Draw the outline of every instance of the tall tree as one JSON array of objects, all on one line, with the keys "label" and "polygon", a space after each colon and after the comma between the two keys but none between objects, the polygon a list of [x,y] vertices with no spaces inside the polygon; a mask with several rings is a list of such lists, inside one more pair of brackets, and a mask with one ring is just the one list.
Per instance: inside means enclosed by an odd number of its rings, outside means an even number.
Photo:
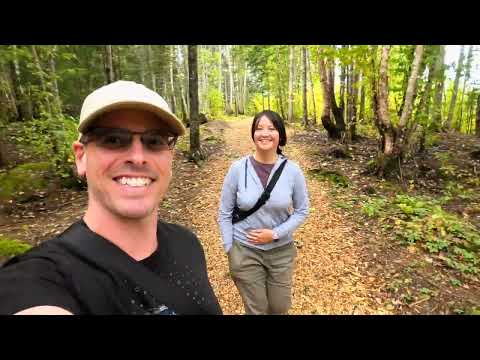
[{"label": "tall tree", "polygon": [[106,79],[107,83],[111,83],[115,81],[113,65],[113,60],[112,45],[106,45],[105,48],[105,69]]},{"label": "tall tree", "polygon": [[480,137],[480,91],[477,98],[477,103],[476,120],[476,128],[475,133],[477,137]]},{"label": "tall tree", "polygon": [[294,67],[295,69],[294,62],[294,47],[292,44],[289,48],[289,72],[288,95],[288,110],[287,121],[289,122],[293,122],[294,120],[293,104],[294,100]]},{"label": "tall tree", "polygon": [[[275,71],[277,88],[277,95],[279,111],[283,119],[285,119],[285,111],[284,107],[285,101],[284,91],[284,87],[282,83],[282,76],[280,66],[277,66]],[[281,60],[280,51],[280,46],[277,46],[276,51],[276,64],[280,64]]]},{"label": "tall tree", "polygon": [[444,64],[445,50],[445,45],[439,45],[438,54],[435,65],[434,74],[435,84],[435,88],[433,108],[433,116],[432,120],[433,126],[437,129],[441,128],[442,120],[442,101],[444,89],[445,68]]},{"label": "tall tree", "polygon": [[330,98],[331,106],[331,110],[335,119],[335,123],[339,133],[339,136],[342,137],[345,130],[344,112],[342,106],[338,106],[336,101],[335,90],[335,63],[334,59],[330,59],[326,62],[329,65],[328,82],[330,89],[329,91],[331,95]]},{"label": "tall tree", "polygon": [[19,48],[15,45],[11,45],[12,54],[12,58],[10,62],[10,76],[12,80],[13,88],[13,92],[17,109],[18,118],[17,120],[21,121],[25,121],[29,120],[33,118],[33,112],[31,99],[27,96],[25,88],[23,84],[22,70],[21,72],[18,56]]},{"label": "tall tree", "polygon": [[228,102],[227,113],[232,114],[234,110],[234,79],[233,72],[232,57],[231,46],[226,46],[226,52],[228,75],[228,82],[229,86],[228,93]]},{"label": "tall tree", "polygon": [[223,76],[222,57],[222,45],[218,45],[218,74],[219,72],[218,81],[218,90],[221,94],[222,90],[222,80]]},{"label": "tall tree", "polygon": [[[187,92],[186,88],[188,88],[188,68],[185,68],[184,64],[186,61],[182,53],[183,45],[178,45],[174,47],[176,52],[175,56],[176,60],[176,64],[175,69],[179,68],[177,72],[178,80],[178,85],[180,97],[181,102],[180,100],[183,121],[186,122],[189,115],[187,96],[185,95]],[[187,79],[187,81],[184,80]]]},{"label": "tall tree", "polygon": [[353,62],[348,68],[347,107],[348,121],[348,130],[349,128],[348,138],[352,141],[356,139],[357,108],[358,94],[358,89],[359,75],[358,71],[355,66]]},{"label": "tall tree", "polygon": [[454,116],[454,112],[456,103],[457,94],[459,83],[460,78],[462,73],[464,56],[464,45],[462,45],[460,49],[460,53],[458,62],[456,72],[453,89],[448,112],[447,119],[445,126],[445,129],[451,129],[452,125],[452,121]]},{"label": "tall tree", "polygon": [[460,114],[458,118],[455,126],[457,131],[460,131],[463,120],[463,109],[464,97],[466,89],[466,85],[468,82],[470,78],[470,74],[472,61],[473,57],[473,45],[470,45],[466,61],[465,69],[465,73],[462,90],[461,94],[460,107]]},{"label": "tall tree", "polygon": [[377,99],[377,104],[379,132],[382,136],[382,150],[377,159],[377,167],[376,171],[379,176],[384,176],[385,172],[389,172],[396,168],[400,168],[400,162],[404,154],[406,144],[408,140],[406,128],[411,115],[412,108],[416,93],[416,88],[419,70],[423,54],[423,45],[416,45],[415,50],[414,57],[404,99],[405,99],[401,115],[397,127],[393,125],[390,118],[388,102],[389,89],[388,86],[388,70],[389,54],[390,50],[389,46],[383,46],[381,54]]},{"label": "tall tree", "polygon": [[147,66],[150,79],[151,83],[151,87],[153,91],[157,92],[158,91],[157,86],[156,75],[155,71],[154,66],[153,54],[151,45],[147,45],[145,46],[146,52]]},{"label": "tall tree", "polygon": [[189,122],[190,124],[190,158],[197,163],[205,158],[201,149],[200,138],[200,129],[198,89],[198,68],[197,45],[188,45],[188,59],[189,81],[190,116]]},{"label": "tall tree", "polygon": [[432,48],[433,52],[433,58],[426,58],[423,60],[428,61],[427,68],[428,66],[428,78],[426,82],[421,96],[419,105],[416,109],[416,113],[415,116],[419,116],[425,120],[424,123],[429,117],[431,101],[431,90],[434,83],[436,70],[435,67],[437,64],[436,60],[437,56],[435,53],[437,49]]},{"label": "tall tree", "polygon": [[54,97],[54,103],[57,114],[62,112],[62,104],[57,78],[58,78],[56,70],[57,47],[57,45],[53,45],[50,52],[49,57],[50,76],[52,84]]},{"label": "tall tree", "polygon": [[366,87],[364,81],[364,74],[362,74],[360,90],[360,100],[359,109],[358,120],[359,122],[363,122],[365,119],[365,101],[366,95],[365,97]]},{"label": "tall tree", "polygon": [[175,113],[177,109],[176,99],[175,88],[175,84],[177,83],[176,74],[177,70],[176,68],[175,55],[174,46],[170,46],[169,49],[170,53],[169,64],[170,86],[171,109],[173,113]]},{"label": "tall tree", "polygon": [[306,46],[302,46],[302,60],[303,64],[302,69],[303,70],[302,74],[303,92],[302,90],[303,96],[303,124],[305,128],[309,127],[308,113],[307,100],[307,50]]},{"label": "tall tree", "polygon": [[[321,121],[328,134],[328,137],[332,139],[339,139],[341,136],[343,130],[332,120],[331,116],[333,104],[337,105],[334,98],[334,88],[332,83],[334,79],[333,73],[328,67],[328,61],[326,57],[321,55],[325,53],[325,49],[319,49],[318,52],[319,54],[318,59],[319,67],[320,81],[322,85],[323,93],[323,108],[321,117]],[[338,107],[337,110],[338,113]]]},{"label": "tall tree", "polygon": [[317,119],[316,108],[315,97],[314,84],[314,80],[312,76],[311,66],[310,53],[308,47],[307,50],[307,63],[308,73],[311,95],[312,99],[313,115],[313,124],[316,125]]},{"label": "tall tree", "polygon": [[40,82],[42,91],[43,92],[41,97],[45,104],[45,108],[43,108],[42,104],[37,104],[42,108],[41,111],[46,111],[50,114],[52,113],[52,109],[50,103],[49,97],[49,93],[47,87],[46,74],[42,67],[38,53],[35,45],[31,45],[31,49],[36,70],[36,74]]}]

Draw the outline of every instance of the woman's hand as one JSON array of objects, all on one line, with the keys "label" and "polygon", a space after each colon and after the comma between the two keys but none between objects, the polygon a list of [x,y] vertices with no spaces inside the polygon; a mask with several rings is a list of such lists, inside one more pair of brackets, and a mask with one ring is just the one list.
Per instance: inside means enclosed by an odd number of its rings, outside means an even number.
[{"label": "woman's hand", "polygon": [[273,241],[273,231],[269,229],[256,229],[258,230],[253,230],[248,233],[247,237],[249,242],[256,245],[264,244],[269,243]]}]

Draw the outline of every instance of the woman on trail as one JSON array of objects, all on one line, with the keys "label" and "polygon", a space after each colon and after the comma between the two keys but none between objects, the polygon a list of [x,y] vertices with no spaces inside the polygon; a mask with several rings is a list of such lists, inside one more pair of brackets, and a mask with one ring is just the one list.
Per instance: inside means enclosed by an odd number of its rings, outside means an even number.
[{"label": "woman on trail", "polygon": [[232,164],[224,180],[219,211],[219,222],[224,248],[228,255],[230,272],[236,286],[242,298],[246,314],[286,314],[291,306],[291,287],[294,261],[296,256],[296,248],[294,244],[292,234],[307,217],[309,204],[305,178],[299,166],[284,156],[280,147],[286,145],[287,138],[283,120],[276,112],[265,110],[254,116],[250,133],[256,148],[254,155],[246,155]]}]

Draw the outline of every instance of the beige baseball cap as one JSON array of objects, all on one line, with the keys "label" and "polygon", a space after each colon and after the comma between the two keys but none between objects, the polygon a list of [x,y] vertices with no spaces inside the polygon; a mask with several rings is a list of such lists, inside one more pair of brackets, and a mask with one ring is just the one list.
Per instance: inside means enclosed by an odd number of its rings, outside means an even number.
[{"label": "beige baseball cap", "polygon": [[165,100],[159,94],[140,84],[130,81],[119,80],[104,86],[94,91],[86,97],[83,103],[80,116],[78,131],[82,133],[101,115],[107,112],[119,109],[138,109],[152,112],[176,134],[181,135],[185,135],[185,128],[180,120],[173,114]]}]

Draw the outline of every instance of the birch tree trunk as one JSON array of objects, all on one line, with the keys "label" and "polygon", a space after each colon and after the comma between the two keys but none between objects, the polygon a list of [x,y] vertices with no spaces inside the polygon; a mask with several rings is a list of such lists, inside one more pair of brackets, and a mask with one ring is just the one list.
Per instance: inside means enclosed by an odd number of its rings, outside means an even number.
[{"label": "birch tree trunk", "polygon": [[59,90],[56,71],[57,45],[54,45],[51,50],[50,56],[49,57],[50,75],[52,83],[53,90],[54,96],[54,102],[57,114],[58,113],[62,113],[62,103]]},{"label": "birch tree trunk", "polygon": [[480,92],[477,98],[477,102],[476,119],[476,128],[475,132],[476,136],[480,138]]},{"label": "birch tree trunk", "polygon": [[222,90],[222,80],[223,76],[222,59],[222,46],[220,45],[218,45],[219,60],[218,65],[219,78],[218,79],[218,90],[221,94]]},{"label": "birch tree trunk", "polygon": [[7,114],[11,114],[11,116],[6,118],[10,119],[11,118],[18,119],[19,115],[15,98],[14,89],[12,88],[12,84],[11,75],[4,68],[2,64],[0,64],[1,70],[0,75],[0,79],[3,86],[5,97],[8,105],[6,109],[4,109]]},{"label": "birch tree trunk", "polygon": [[422,95],[421,100],[416,113],[415,116],[419,122],[419,116],[426,120],[425,121],[429,118],[430,108],[430,102],[432,85],[434,84],[435,76],[435,68],[436,64],[431,62],[428,66],[428,78]]},{"label": "birch tree trunk", "polygon": [[153,91],[157,92],[157,88],[156,75],[154,70],[153,61],[153,54],[152,50],[151,45],[146,45],[147,57],[149,76],[151,80],[151,87]]},{"label": "birch tree trunk", "polygon": [[316,106],[315,99],[314,84],[314,80],[312,76],[311,66],[310,55],[308,48],[307,50],[307,61],[308,73],[310,81],[310,90],[312,95],[313,115],[313,123],[315,126],[317,121]]},{"label": "birch tree trunk", "polygon": [[186,92],[182,93],[182,99],[184,102],[185,107],[187,115],[188,114],[190,114],[189,92],[189,77],[188,56],[188,48],[189,47],[180,45],[180,49],[183,51],[183,55],[184,77],[185,91]]},{"label": "birch tree trunk", "polygon": [[136,45],[135,48],[135,52],[136,52],[139,64],[140,71],[140,75],[141,83],[145,85],[146,77],[146,65],[145,67],[146,61],[146,50],[144,46],[140,45]]},{"label": "birch tree trunk", "polygon": [[349,78],[349,90],[348,103],[349,111],[348,109],[349,117],[349,140],[354,141],[357,137],[356,133],[357,113],[358,90],[359,74],[356,70],[354,65],[352,63]]},{"label": "birch tree trunk", "polygon": [[119,55],[120,51],[120,46],[116,46],[115,51],[112,47],[112,58],[113,62],[114,78],[117,80],[122,79],[122,57]]},{"label": "birch tree trunk", "polygon": [[35,45],[31,45],[31,49],[36,70],[37,76],[40,82],[42,91],[43,93],[41,97],[45,104],[45,108],[43,108],[43,104],[39,104],[41,111],[46,111],[51,115],[52,111],[49,99],[50,94],[47,88],[46,81],[46,74],[42,68],[38,54]]},{"label": "birch tree trunk", "polygon": [[171,109],[173,113],[176,113],[177,108],[176,93],[175,88],[176,90],[177,76],[176,61],[175,50],[174,46],[170,46],[169,50],[170,52],[169,62],[170,74],[170,81],[171,103]]},{"label": "birch tree trunk", "polygon": [[[339,106],[338,104],[340,114],[345,118],[347,117],[345,113],[345,92],[346,72],[346,66],[342,65],[341,64],[340,83]],[[345,48],[345,45],[341,46]]]},{"label": "birch tree trunk", "polygon": [[242,81],[242,88],[240,96],[241,96],[241,102],[242,106],[241,109],[240,114],[244,115],[246,112],[247,100],[246,102],[247,96],[246,97],[247,91],[247,65],[245,61],[244,66],[244,70],[242,76],[241,83]]},{"label": "birch tree trunk", "polygon": [[461,131],[461,127],[463,120],[463,108],[464,98],[466,87],[466,85],[470,78],[470,73],[473,54],[473,45],[470,45],[467,57],[465,69],[465,73],[463,85],[462,89],[462,93],[460,103],[460,114],[459,118],[456,123],[456,129],[457,131]]},{"label": "birch tree trunk", "polygon": [[379,86],[377,102],[378,102],[377,108],[378,112],[379,123],[381,127],[380,132],[383,138],[382,147],[383,152],[378,156],[376,173],[380,176],[384,176],[385,172],[391,172],[395,169],[400,170],[400,163],[404,154],[405,146],[408,140],[406,133],[406,127],[410,118],[413,104],[416,94],[416,86],[424,49],[423,45],[418,45],[415,47],[414,58],[404,98],[404,104],[397,128],[395,129],[391,122],[389,113],[388,102],[388,70],[389,50],[388,46],[383,46],[382,49],[379,74]]},{"label": "birch tree trunk", "polygon": [[289,85],[288,89],[289,93],[288,102],[288,111],[287,120],[290,124],[294,121],[293,108],[293,104],[294,98],[293,89],[294,83],[293,85],[294,79],[294,47],[292,44],[289,48]]},{"label": "birch tree trunk", "polygon": [[105,48],[105,69],[106,79],[107,83],[111,83],[115,81],[114,74],[113,64],[112,45],[106,45]]},{"label": "birch tree trunk", "polygon": [[445,46],[443,45],[439,45],[439,54],[435,66],[435,90],[433,108],[433,115],[432,122],[437,129],[441,129],[442,119],[442,101],[444,89],[444,74],[445,70],[444,68]]},{"label": "birch tree trunk", "polygon": [[309,128],[308,116],[307,95],[307,50],[306,46],[302,46],[302,63],[303,61],[302,68],[302,78],[303,92],[302,90],[303,96],[303,124],[305,128]]},{"label": "birch tree trunk", "polygon": [[229,48],[228,57],[228,61],[229,67],[228,65],[229,73],[229,84],[230,88],[229,93],[229,105],[233,113],[234,105],[234,91],[235,93],[233,70],[232,57],[231,48]]},{"label": "birch tree trunk", "polygon": [[[284,107],[285,102],[284,93],[282,90],[282,83],[281,73],[279,67],[278,68],[277,66],[275,76],[276,74],[276,81],[278,98],[279,106],[279,111],[283,119],[286,119]],[[280,62],[280,47],[276,47],[276,60],[279,65]]]},{"label": "birch tree trunk", "polygon": [[463,66],[464,54],[464,45],[462,45],[460,51],[460,53],[456,71],[456,75],[455,77],[453,90],[451,99],[448,112],[446,126],[445,124],[445,129],[448,130],[452,128],[452,122],[454,117],[454,113],[456,102],[458,88],[459,82],[461,75]]},{"label": "birch tree trunk", "polygon": [[362,73],[362,83],[360,89],[360,105],[358,119],[359,122],[363,122],[365,118],[365,94],[366,88],[364,82],[364,76]]},{"label": "birch tree trunk", "polygon": [[22,75],[19,64],[17,54],[17,45],[12,45],[13,54],[13,58],[10,63],[10,76],[12,80],[13,88],[13,92],[15,97],[15,101],[18,115],[18,121],[27,121],[33,118],[32,104],[30,100],[26,95],[26,92],[22,84]]}]

